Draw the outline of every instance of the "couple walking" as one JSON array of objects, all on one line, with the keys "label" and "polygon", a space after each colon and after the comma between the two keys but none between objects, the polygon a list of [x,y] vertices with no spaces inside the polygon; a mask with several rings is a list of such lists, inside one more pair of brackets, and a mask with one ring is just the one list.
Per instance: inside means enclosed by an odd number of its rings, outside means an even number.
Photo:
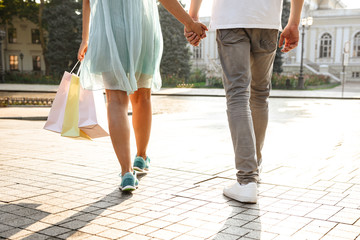
[{"label": "couple walking", "polygon": [[[152,90],[158,90],[161,86],[159,69],[162,52],[162,38],[156,0],[83,0],[83,39],[77,57],[83,62],[80,80],[84,88],[93,90],[105,88],[106,92],[110,135],[114,149],[122,169],[120,189],[124,191],[131,191],[136,189],[138,185],[136,174],[148,172],[150,165],[150,159],[146,153],[150,135],[152,117],[150,96]],[[257,184],[262,163],[261,150],[263,146],[268,120],[268,103],[273,63],[276,51],[278,33],[281,29],[282,0],[214,0],[210,27],[216,29],[219,56],[223,70],[223,82],[226,93],[228,120],[234,148],[237,181],[223,191],[224,195],[241,202],[257,203]],[[207,27],[199,22],[198,15],[202,0],[191,0],[189,15],[176,0],[160,0],[158,1],[184,25],[184,34],[190,44],[197,46],[206,35]],[[303,0],[291,0],[290,20],[280,36],[279,47],[284,46],[282,51],[286,53],[297,46],[299,37],[298,29]],[[136,139],[137,153],[132,164],[130,150],[130,128],[127,115],[129,100],[133,109],[132,122]]]}]

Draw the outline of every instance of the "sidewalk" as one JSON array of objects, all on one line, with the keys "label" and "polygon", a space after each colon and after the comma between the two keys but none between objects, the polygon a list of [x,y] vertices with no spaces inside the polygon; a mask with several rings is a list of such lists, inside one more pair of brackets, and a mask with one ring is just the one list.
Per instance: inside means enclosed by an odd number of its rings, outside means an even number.
[{"label": "sidewalk", "polygon": [[[157,103],[153,123],[149,154],[152,160],[151,172],[140,179],[140,187],[132,194],[122,194],[118,189],[120,168],[113,151],[109,137],[88,141],[61,137],[57,134],[43,130],[44,121],[0,120],[0,239],[102,239],[143,240],[152,239],[199,240],[203,239],[228,240],[236,239],[253,240],[309,239],[334,240],[360,240],[360,101],[352,101],[317,99],[270,99],[270,119],[264,151],[262,181],[259,185],[259,200],[257,204],[242,204],[223,196],[222,188],[235,180],[235,175],[232,144],[226,118],[225,98],[215,97],[197,97],[155,96]],[[136,152],[134,137],[131,141],[132,153]],[[17,108],[20,116],[24,115],[21,108]]]},{"label": "sidewalk", "polygon": [[[10,93],[14,97],[19,97],[23,96],[35,98],[40,94],[45,98],[54,98],[58,86],[52,85],[15,84],[0,84],[0,97]],[[316,99],[342,99],[342,86],[339,86],[332,89],[314,90],[303,91],[295,90],[272,90],[270,97],[273,98],[301,98],[305,99],[309,98]],[[13,106],[5,108],[0,108],[0,119],[36,120],[46,120],[50,109],[46,107],[16,107]],[[187,97],[191,96],[202,97],[224,97],[225,93],[223,89],[211,89],[189,88],[164,88],[157,92],[153,93],[153,97],[154,105],[158,105],[157,101],[154,97],[159,96],[177,96],[181,97],[183,96]],[[346,83],[344,90],[344,99],[360,99],[360,83]],[[157,114],[156,110],[155,108],[155,114]]]},{"label": "sidewalk", "polygon": [[[287,98],[291,97],[300,98],[342,98],[342,86],[338,86],[332,89],[310,90],[301,91],[299,90],[272,90],[270,96],[279,98],[280,97]],[[155,95],[162,95],[185,96],[224,96],[225,94],[223,89],[189,88],[164,88],[159,91],[152,94]],[[22,84],[0,84],[0,91],[19,92],[31,92],[56,93],[58,86],[54,85],[44,85]],[[344,91],[344,98],[353,98],[360,99],[360,83],[349,82],[345,84]]]}]

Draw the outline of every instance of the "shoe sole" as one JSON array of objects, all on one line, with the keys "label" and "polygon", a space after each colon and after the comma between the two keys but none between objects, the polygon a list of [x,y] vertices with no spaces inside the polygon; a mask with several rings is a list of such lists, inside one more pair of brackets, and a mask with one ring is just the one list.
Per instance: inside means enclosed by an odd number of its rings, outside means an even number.
[{"label": "shoe sole", "polygon": [[124,192],[129,192],[133,191],[137,189],[138,188],[130,185],[129,186],[121,187],[120,185],[119,189]]},{"label": "shoe sole", "polygon": [[149,169],[142,169],[138,167],[133,167],[134,170],[137,171],[138,174],[147,174],[149,171]]},{"label": "shoe sole", "polygon": [[242,203],[248,203],[255,204],[257,203],[257,199],[256,198],[246,197],[240,197],[236,195],[234,195],[227,193],[224,190],[223,194],[227,197],[233,199]]}]

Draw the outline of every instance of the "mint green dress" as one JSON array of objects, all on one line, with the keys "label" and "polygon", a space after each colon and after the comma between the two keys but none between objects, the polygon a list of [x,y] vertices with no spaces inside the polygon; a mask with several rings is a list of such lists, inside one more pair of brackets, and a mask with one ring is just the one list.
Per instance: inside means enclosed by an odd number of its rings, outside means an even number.
[{"label": "mint green dress", "polygon": [[161,79],[159,70],[163,47],[163,43],[158,11],[156,0],[90,0],[91,11],[90,22],[89,42],[87,51],[81,67],[80,81],[84,89],[93,90],[106,89],[126,91],[129,95],[141,87],[150,88],[153,90],[159,90],[161,86]]}]

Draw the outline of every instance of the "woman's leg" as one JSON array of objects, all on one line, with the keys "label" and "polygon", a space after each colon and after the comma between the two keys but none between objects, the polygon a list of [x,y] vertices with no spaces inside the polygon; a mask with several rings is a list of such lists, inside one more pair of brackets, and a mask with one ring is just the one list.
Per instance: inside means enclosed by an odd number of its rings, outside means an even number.
[{"label": "woman's leg", "polygon": [[128,118],[128,110],[129,98],[126,92],[118,90],[106,90],[108,117],[110,135],[114,149],[121,167],[123,176],[127,172],[133,172],[132,168],[130,152],[130,128]]},{"label": "woman's leg", "polygon": [[132,121],[135,134],[137,149],[137,156],[140,156],[146,159],[146,152],[150,136],[152,119],[151,96],[151,89],[147,88],[139,88],[134,94],[130,95],[130,101],[131,99],[133,113],[132,114]]}]

